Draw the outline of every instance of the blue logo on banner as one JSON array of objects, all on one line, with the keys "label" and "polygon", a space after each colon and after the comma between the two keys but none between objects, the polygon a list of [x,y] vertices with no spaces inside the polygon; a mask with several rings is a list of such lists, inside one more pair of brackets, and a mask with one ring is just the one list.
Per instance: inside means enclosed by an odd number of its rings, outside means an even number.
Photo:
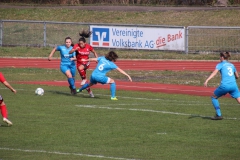
[{"label": "blue logo on banner", "polygon": [[109,46],[109,28],[92,28],[92,45],[95,46]]}]

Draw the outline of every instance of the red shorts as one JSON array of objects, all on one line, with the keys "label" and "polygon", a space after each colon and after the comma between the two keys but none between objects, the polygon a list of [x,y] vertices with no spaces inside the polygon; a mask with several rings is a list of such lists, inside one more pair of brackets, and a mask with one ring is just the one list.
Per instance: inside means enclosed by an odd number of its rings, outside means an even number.
[{"label": "red shorts", "polygon": [[87,64],[79,63],[77,63],[77,67],[78,71],[79,69],[78,70],[79,66],[83,65],[84,66],[84,70],[88,69],[90,66],[90,62],[85,63]]}]

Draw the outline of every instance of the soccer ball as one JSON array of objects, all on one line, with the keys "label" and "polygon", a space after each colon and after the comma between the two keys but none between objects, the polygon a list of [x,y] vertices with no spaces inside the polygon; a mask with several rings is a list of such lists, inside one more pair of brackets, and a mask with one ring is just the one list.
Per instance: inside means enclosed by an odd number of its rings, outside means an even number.
[{"label": "soccer ball", "polygon": [[42,88],[38,88],[35,90],[35,94],[38,95],[42,96],[44,94],[44,90]]}]

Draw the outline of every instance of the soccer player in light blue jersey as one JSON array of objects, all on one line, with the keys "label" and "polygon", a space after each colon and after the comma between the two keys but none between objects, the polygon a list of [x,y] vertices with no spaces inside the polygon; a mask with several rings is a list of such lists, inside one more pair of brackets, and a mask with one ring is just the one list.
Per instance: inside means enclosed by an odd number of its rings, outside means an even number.
[{"label": "soccer player in light blue jersey", "polygon": [[94,61],[98,62],[97,66],[96,67],[92,73],[90,78],[90,82],[89,84],[87,83],[82,86],[77,92],[81,92],[81,91],[98,83],[105,84],[110,84],[111,98],[111,100],[118,100],[115,95],[116,91],[116,86],[115,81],[111,78],[107,77],[106,74],[110,71],[115,69],[117,70],[121,73],[127,76],[132,83],[132,80],[130,76],[124,71],[117,66],[114,62],[117,60],[118,56],[114,51],[110,51],[105,57],[103,56],[97,58],[93,58],[82,60],[85,61]]},{"label": "soccer player in light blue jersey", "polygon": [[212,103],[216,111],[216,116],[215,116],[210,119],[215,120],[222,120],[223,118],[221,112],[219,103],[218,98],[228,93],[232,96],[231,97],[236,99],[239,104],[240,102],[240,94],[236,81],[239,77],[238,73],[235,67],[232,63],[228,62],[228,60],[230,57],[231,56],[229,52],[222,52],[224,53],[220,53],[220,60],[221,62],[217,64],[216,68],[212,73],[206,80],[204,84],[205,87],[207,87],[207,85],[208,81],[214,77],[218,72],[219,71],[221,75],[221,83],[219,87],[215,90],[213,95],[211,97]]},{"label": "soccer player in light blue jersey", "polygon": [[48,58],[49,61],[51,61],[53,55],[56,51],[60,51],[61,59],[60,69],[63,74],[65,74],[68,79],[69,87],[71,91],[71,94],[76,94],[75,79],[74,80],[76,73],[76,67],[74,59],[76,59],[76,55],[75,52],[71,54],[69,54],[69,51],[71,51],[73,47],[72,40],[70,37],[66,37],[65,40],[65,45],[60,45],[54,48],[51,52]]}]

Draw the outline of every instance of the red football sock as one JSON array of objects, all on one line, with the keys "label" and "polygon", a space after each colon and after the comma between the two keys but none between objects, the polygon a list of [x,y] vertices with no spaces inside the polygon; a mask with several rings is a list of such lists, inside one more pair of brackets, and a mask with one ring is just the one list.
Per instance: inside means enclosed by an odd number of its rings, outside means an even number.
[{"label": "red football sock", "polygon": [[84,70],[79,70],[79,73],[82,79],[85,79],[86,77],[86,71]]},{"label": "red football sock", "polygon": [[90,88],[86,88],[86,89],[88,92],[89,94],[91,91],[91,89]]},{"label": "red football sock", "polygon": [[7,118],[7,110],[6,105],[2,105],[4,106],[0,106],[1,112],[3,118]]}]

